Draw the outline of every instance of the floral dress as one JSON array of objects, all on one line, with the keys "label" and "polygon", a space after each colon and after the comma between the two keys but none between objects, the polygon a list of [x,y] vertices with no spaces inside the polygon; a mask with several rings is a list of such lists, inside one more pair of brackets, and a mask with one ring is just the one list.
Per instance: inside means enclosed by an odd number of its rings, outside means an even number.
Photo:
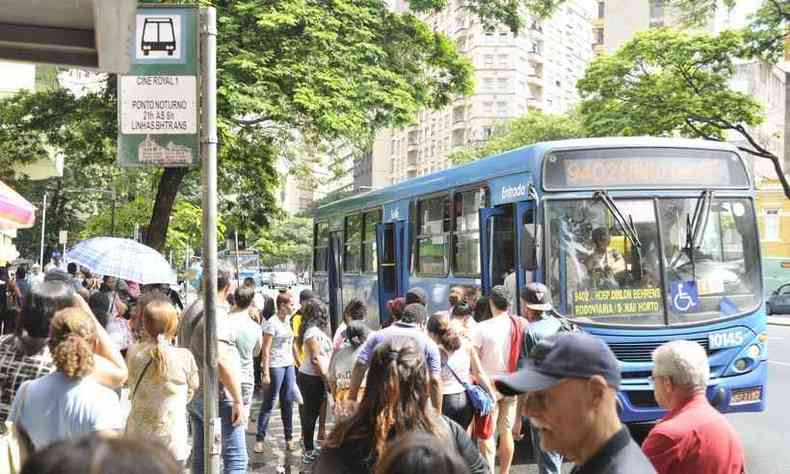
[{"label": "floral dress", "polygon": [[174,347],[163,342],[167,368],[164,377],[158,373],[153,363],[146,369],[151,359],[150,350],[153,344],[149,342],[134,344],[127,354],[131,408],[126,427],[127,433],[149,438],[156,438],[169,448],[176,458],[182,461],[186,459],[189,453],[187,421],[187,403],[199,386],[198,368],[191,352],[187,349]]}]

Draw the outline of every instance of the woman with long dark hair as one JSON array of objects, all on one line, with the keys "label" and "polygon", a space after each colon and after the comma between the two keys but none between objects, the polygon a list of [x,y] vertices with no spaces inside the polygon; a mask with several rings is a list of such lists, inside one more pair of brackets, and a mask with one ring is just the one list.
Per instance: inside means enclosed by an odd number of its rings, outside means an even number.
[{"label": "woman with long dark hair", "polygon": [[462,328],[459,322],[451,319],[447,314],[436,314],[428,321],[427,330],[430,337],[436,342],[440,349],[442,364],[441,378],[443,399],[442,406],[442,414],[459,424],[462,428],[467,429],[473,417],[473,408],[466,394],[464,384],[472,384],[473,377],[489,394],[495,393],[494,388],[481,366],[479,358],[471,343],[465,343],[461,335]]},{"label": "woman with long dark hair", "polygon": [[489,468],[474,444],[463,429],[456,423],[436,413],[431,403],[428,368],[422,351],[414,339],[407,337],[396,337],[377,346],[372,358],[366,381],[366,390],[356,412],[346,419],[338,422],[326,443],[317,467],[317,472],[369,473],[375,470],[379,461],[389,448],[388,443],[396,437],[413,432],[421,432],[437,438],[455,449],[473,474],[489,474]]},{"label": "woman with long dark hair", "polygon": [[315,426],[321,410],[321,404],[326,401],[329,384],[328,375],[328,367],[332,350],[332,342],[325,332],[328,327],[328,314],[325,306],[318,299],[311,299],[302,305],[301,311],[302,319],[298,336],[298,344],[303,348],[304,358],[299,368],[297,383],[304,401],[300,414],[303,441],[304,447],[303,464],[311,464],[317,457],[314,444],[314,436]]}]

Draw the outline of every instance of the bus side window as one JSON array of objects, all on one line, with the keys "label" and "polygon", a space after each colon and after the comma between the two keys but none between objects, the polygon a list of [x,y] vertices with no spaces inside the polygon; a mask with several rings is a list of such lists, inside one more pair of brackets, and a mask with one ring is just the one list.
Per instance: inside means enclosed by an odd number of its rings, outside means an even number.
[{"label": "bus side window", "polygon": [[418,201],[417,206],[417,234],[415,248],[416,272],[419,274],[447,276],[449,270],[448,251],[451,226],[450,211],[450,201],[448,195],[445,195]]},{"label": "bus side window", "polygon": [[315,235],[314,248],[314,258],[313,267],[315,272],[327,272],[328,240],[329,232],[328,230],[328,222],[315,223],[314,237]]},{"label": "bus side window", "polygon": [[362,214],[355,214],[345,217],[344,238],[344,256],[343,260],[344,268],[344,273],[358,273],[361,267],[362,225]]}]

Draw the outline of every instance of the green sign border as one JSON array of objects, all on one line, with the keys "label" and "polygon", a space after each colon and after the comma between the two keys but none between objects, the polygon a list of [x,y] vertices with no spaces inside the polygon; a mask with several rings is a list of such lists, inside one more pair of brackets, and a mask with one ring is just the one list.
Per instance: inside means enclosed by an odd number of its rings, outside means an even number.
[{"label": "green sign border", "polygon": [[182,37],[184,42],[183,54],[184,60],[179,62],[152,63],[149,59],[141,61],[136,58],[136,31],[130,46],[131,66],[127,76],[197,76],[195,96],[197,99],[195,120],[198,125],[198,134],[121,134],[121,115],[120,106],[122,102],[121,75],[117,77],[118,103],[117,117],[118,123],[117,161],[119,166],[126,167],[159,166],[140,163],[137,151],[139,145],[148,135],[161,146],[165,146],[169,143],[185,146],[194,150],[192,166],[199,164],[200,128],[199,98],[200,80],[198,73],[199,23],[199,11],[197,5],[168,4],[142,4],[138,7],[137,14],[177,14],[181,16]]}]

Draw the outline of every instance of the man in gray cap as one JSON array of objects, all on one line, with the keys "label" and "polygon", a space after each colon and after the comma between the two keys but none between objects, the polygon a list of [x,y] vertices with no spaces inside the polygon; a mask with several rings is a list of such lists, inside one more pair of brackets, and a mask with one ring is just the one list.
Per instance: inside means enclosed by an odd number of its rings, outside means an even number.
[{"label": "man in gray cap", "polygon": [[533,429],[538,431],[542,450],[558,452],[575,464],[572,474],[655,474],[655,470],[620,421],[617,412],[617,391],[621,378],[618,361],[604,342],[590,335],[580,333],[560,333],[544,338],[533,347],[525,366],[515,373],[494,380],[498,390],[508,395],[526,393],[525,413],[530,419]]}]

